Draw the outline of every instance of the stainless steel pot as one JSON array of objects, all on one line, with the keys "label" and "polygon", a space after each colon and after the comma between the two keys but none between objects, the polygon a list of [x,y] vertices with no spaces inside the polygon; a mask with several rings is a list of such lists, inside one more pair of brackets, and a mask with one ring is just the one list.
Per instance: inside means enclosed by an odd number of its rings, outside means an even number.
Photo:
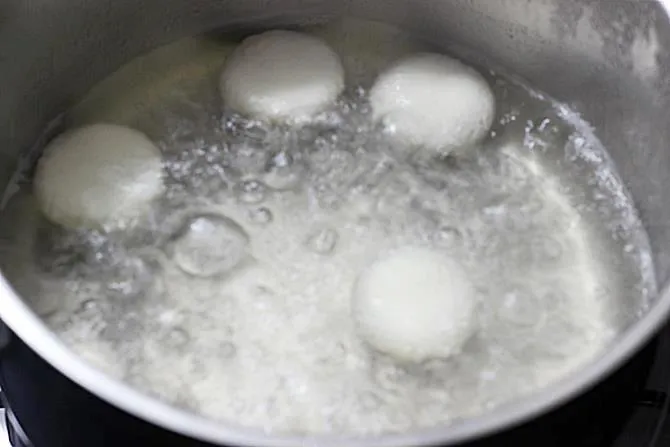
[{"label": "stainless steel pot", "polygon": [[648,313],[624,332],[602,356],[565,380],[508,407],[449,426],[365,439],[282,437],[214,423],[173,408],[141,394],[91,368],[76,357],[38,319],[4,279],[0,279],[0,317],[23,342],[58,371],[98,397],[146,421],[184,435],[216,444],[283,446],[309,445],[390,446],[451,444],[499,431],[534,417],[578,395],[613,371],[635,352],[663,325],[670,310],[670,193],[670,125],[670,1],[542,0],[187,0],[4,0],[0,5],[0,180],[8,182],[22,153],[29,149],[48,124],[102,77],[131,58],[158,45],[183,36],[217,28],[246,26],[261,27],[318,21],[334,16],[351,15],[392,23],[437,44],[456,43],[509,70],[580,111],[609,150],[634,197],[650,237],[658,283],[665,286]]}]

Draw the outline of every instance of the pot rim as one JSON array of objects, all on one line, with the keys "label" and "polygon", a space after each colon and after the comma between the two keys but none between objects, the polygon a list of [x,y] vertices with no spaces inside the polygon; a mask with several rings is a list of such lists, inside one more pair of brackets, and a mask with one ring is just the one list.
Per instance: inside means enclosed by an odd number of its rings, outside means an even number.
[{"label": "pot rim", "polygon": [[[333,435],[318,435],[304,436],[269,434],[262,431],[213,421],[179,409],[134,389],[86,363],[63,343],[34,313],[24,302],[4,277],[0,274],[0,319],[30,348],[68,378],[107,402],[133,415],[158,426],[205,442],[232,444],[247,447],[293,447],[300,445],[331,447],[397,447],[454,444],[493,434],[518,425],[555,408],[581,394],[620,367],[664,325],[670,313],[670,282],[666,283],[646,314],[625,331],[597,358],[562,380],[530,394],[516,402],[501,406],[485,414],[440,427],[419,429],[400,434],[388,434],[372,437],[349,437]],[[670,0],[656,0],[664,8],[666,20],[670,18]]]}]

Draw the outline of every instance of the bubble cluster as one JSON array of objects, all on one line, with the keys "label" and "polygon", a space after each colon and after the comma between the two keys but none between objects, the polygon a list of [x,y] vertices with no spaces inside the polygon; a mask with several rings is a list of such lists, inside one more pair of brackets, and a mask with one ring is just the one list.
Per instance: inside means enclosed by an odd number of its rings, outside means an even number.
[{"label": "bubble cluster", "polygon": [[339,236],[336,230],[327,226],[326,228],[321,228],[309,234],[306,243],[308,248],[316,253],[324,255],[331,254],[336,246]]}]

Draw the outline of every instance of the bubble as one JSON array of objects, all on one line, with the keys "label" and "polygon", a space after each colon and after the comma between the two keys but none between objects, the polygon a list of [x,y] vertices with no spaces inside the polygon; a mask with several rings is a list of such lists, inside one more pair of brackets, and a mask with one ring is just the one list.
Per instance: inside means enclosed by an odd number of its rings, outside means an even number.
[{"label": "bubble", "polygon": [[245,175],[252,174],[261,174],[265,169],[269,159],[269,153],[267,149],[261,146],[248,143],[244,143],[239,145],[233,146],[231,150],[233,158],[231,165]]},{"label": "bubble", "polygon": [[574,162],[583,157],[585,152],[589,149],[589,143],[587,139],[583,136],[579,134],[575,133],[569,137],[564,147],[565,158],[569,161]]},{"label": "bubble", "polygon": [[324,255],[331,254],[334,250],[339,238],[339,234],[335,229],[328,227],[321,228],[313,232],[307,239],[307,247],[313,252]]},{"label": "bubble", "polygon": [[240,115],[234,114],[226,118],[223,123],[223,129],[226,134],[227,135],[235,140],[242,141],[250,141],[259,142],[265,140],[270,132],[270,130],[266,124],[258,120],[249,119]]},{"label": "bubble", "polygon": [[515,108],[512,108],[512,109],[502,114],[501,119],[500,117],[499,123],[501,126],[505,126],[516,121],[519,117],[520,113],[520,111]]},{"label": "bubble", "polygon": [[372,371],[374,383],[382,389],[388,391],[393,392],[401,390],[408,383],[409,375],[407,371],[401,367],[396,365],[383,363],[385,364],[375,364]]},{"label": "bubble", "polygon": [[333,148],[336,142],[336,135],[331,136],[320,136],[315,140],[313,149],[308,152],[306,158],[307,161],[311,170],[320,170],[322,171],[326,169],[326,164],[330,159]]},{"label": "bubble", "polygon": [[442,225],[437,231],[434,236],[436,243],[449,248],[456,246],[462,243],[463,238],[463,234],[458,228],[448,225]]},{"label": "bubble", "polygon": [[274,216],[269,208],[263,207],[255,208],[249,211],[248,215],[250,220],[254,223],[260,225],[264,225],[268,224],[273,221]]},{"label": "bubble", "polygon": [[316,138],[323,138],[328,139],[337,136],[338,131],[346,124],[345,118],[339,110],[329,110],[321,113],[314,117],[314,120],[310,129],[311,133],[316,133]]},{"label": "bubble", "polygon": [[190,219],[179,232],[175,238],[173,249],[173,258],[177,265],[185,272],[194,276],[203,277],[209,277],[228,272],[240,264],[247,255],[249,240],[248,236],[242,227],[227,217],[215,215],[202,215]]},{"label": "bubble", "polygon": [[106,327],[105,317],[108,312],[107,306],[96,299],[86,299],[75,309],[70,319],[70,323],[84,322],[94,334],[100,334]]},{"label": "bubble", "polygon": [[219,191],[227,189],[230,170],[225,162],[226,153],[218,143],[209,145],[197,145],[174,154],[167,154],[164,165],[167,173],[166,181],[169,194],[181,189],[189,194],[199,196],[209,196]]},{"label": "bubble", "polygon": [[325,147],[311,152],[309,156],[312,170],[319,173],[327,173],[328,180],[336,180],[341,177],[346,177],[347,173],[351,173],[353,166],[356,161],[354,155],[347,151],[340,149]]},{"label": "bubble", "polygon": [[261,202],[266,198],[267,188],[265,184],[256,180],[246,180],[237,184],[234,189],[236,197],[241,203],[250,204],[257,204]]},{"label": "bubble", "polygon": [[108,277],[103,279],[110,294],[121,297],[135,297],[139,296],[149,289],[153,283],[154,273],[148,264],[140,258],[134,258],[130,257],[121,260],[114,266],[112,274]]},{"label": "bubble", "polygon": [[549,117],[543,117],[536,119],[527,121],[524,131],[524,137],[523,142],[524,146],[531,150],[545,150],[551,147],[555,147],[561,143],[560,138],[565,139],[566,136],[562,134],[560,126],[555,123]]},{"label": "bubble", "polygon": [[352,183],[351,188],[353,192],[360,195],[365,194],[373,194],[378,190],[379,186],[383,184],[384,180],[395,174],[396,165],[394,161],[384,155],[382,155],[380,160],[373,160],[370,167],[364,170]]},{"label": "bubble", "polygon": [[264,182],[271,188],[277,190],[288,190],[297,188],[300,184],[304,176],[305,166],[299,161],[294,159],[292,155],[285,151],[281,151],[271,159],[266,173],[264,177]]},{"label": "bubble", "polygon": [[87,299],[81,303],[81,304],[75,312],[76,313],[82,315],[86,315],[93,314],[99,312],[100,306],[99,302],[94,299]]}]

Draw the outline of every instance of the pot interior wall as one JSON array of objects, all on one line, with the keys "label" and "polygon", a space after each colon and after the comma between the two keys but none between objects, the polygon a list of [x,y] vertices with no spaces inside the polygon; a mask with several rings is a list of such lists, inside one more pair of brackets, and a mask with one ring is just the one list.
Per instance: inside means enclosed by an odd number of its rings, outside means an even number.
[{"label": "pot interior wall", "polygon": [[662,193],[670,188],[670,152],[666,149],[670,128],[666,122],[670,112],[670,52],[670,27],[663,5],[647,1],[611,2],[596,0],[538,0],[523,2],[516,0],[357,0],[255,0],[251,1],[217,0],[98,0],[94,2],[83,0],[4,0],[0,7],[0,184],[6,184],[15,169],[19,154],[31,147],[47,125],[97,81],[134,56],[173,39],[214,29],[247,26],[261,27],[319,21],[338,16],[349,15],[390,22],[458,53],[462,47],[512,72],[581,112],[610,152],[635,199],[650,236],[658,280],[662,285],[670,276],[670,194]]}]

